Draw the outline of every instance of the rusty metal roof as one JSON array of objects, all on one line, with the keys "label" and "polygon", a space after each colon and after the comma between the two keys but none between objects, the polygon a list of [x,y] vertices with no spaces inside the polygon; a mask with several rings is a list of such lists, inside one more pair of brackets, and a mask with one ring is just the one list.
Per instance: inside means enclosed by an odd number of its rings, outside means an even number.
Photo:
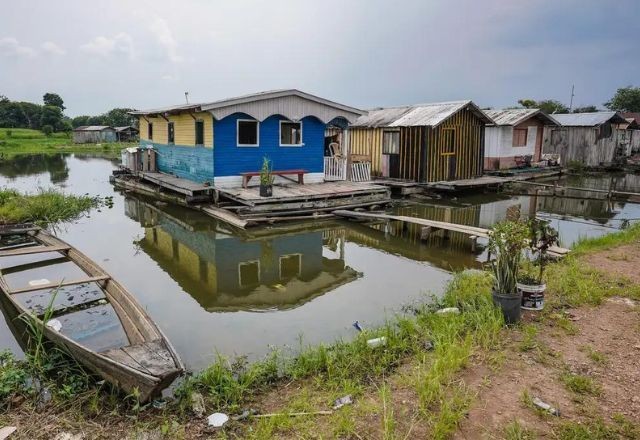
[{"label": "rusty metal roof", "polygon": [[485,110],[485,113],[494,120],[495,124],[499,126],[512,126],[517,125],[531,118],[541,119],[545,124],[552,125],[559,125],[559,123],[552,117],[538,109],[505,109],[501,110]]},{"label": "rusty metal roof", "polygon": [[357,119],[353,126],[356,127],[396,127],[427,126],[436,127],[454,114],[466,108],[470,110],[487,123],[493,123],[492,119],[483,112],[470,100],[458,101],[418,104],[418,105],[374,109]]},{"label": "rusty metal roof", "polygon": [[612,111],[607,112],[576,113],[564,114],[554,114],[553,118],[564,126],[574,126],[595,127],[607,122],[616,123],[626,123],[626,121],[618,112]]}]

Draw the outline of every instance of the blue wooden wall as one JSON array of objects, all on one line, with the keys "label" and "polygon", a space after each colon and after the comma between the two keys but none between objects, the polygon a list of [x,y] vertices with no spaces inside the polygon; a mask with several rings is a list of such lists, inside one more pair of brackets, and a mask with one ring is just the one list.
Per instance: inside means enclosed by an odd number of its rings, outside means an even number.
[{"label": "blue wooden wall", "polygon": [[[152,143],[155,148],[157,152],[157,166],[159,171],[175,175],[200,183],[213,180],[214,175],[213,160],[213,152],[211,148],[190,146],[170,145],[156,143]],[[149,141],[141,141],[140,143],[143,147],[151,143]]]},{"label": "blue wooden wall", "polygon": [[287,119],[279,115],[272,115],[259,124],[259,147],[237,147],[237,119],[254,119],[245,114],[237,113],[214,122],[214,160],[216,177],[227,176],[236,176],[243,172],[260,171],[264,155],[273,161],[273,169],[303,169],[309,172],[323,172],[324,138],[325,124],[314,117],[306,117],[302,119],[302,141],[304,145],[299,147],[279,147],[279,121]]}]

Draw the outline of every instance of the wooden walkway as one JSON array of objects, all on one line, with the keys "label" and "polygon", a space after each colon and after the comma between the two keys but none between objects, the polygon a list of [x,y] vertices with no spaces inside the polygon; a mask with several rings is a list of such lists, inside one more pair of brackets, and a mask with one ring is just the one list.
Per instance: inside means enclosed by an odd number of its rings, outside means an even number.
[{"label": "wooden walkway", "polygon": [[[423,227],[423,235],[427,236],[431,233],[440,230],[463,233],[469,235],[475,245],[477,238],[489,238],[489,229],[467,225],[445,222],[431,220],[408,216],[404,216],[372,213],[366,213],[344,210],[337,210],[332,213],[338,216],[350,218],[376,220],[395,221],[399,221],[418,225]],[[566,255],[571,250],[555,246],[552,246],[548,251],[550,255],[558,257]]]},{"label": "wooden walkway", "polygon": [[141,179],[155,184],[159,186],[191,197],[208,194],[212,188],[208,186],[190,180],[177,177],[168,174],[157,172],[139,172],[138,175]]}]

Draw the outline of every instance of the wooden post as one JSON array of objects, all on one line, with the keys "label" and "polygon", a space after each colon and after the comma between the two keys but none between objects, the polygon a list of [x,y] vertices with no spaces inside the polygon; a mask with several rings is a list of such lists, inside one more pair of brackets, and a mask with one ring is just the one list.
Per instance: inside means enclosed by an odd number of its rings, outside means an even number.
[{"label": "wooden post", "polygon": [[472,252],[475,252],[477,247],[477,241],[478,237],[474,235],[472,235],[468,237],[471,241],[471,248]]},{"label": "wooden post", "polygon": [[350,135],[348,127],[343,131],[343,136],[344,152],[346,160],[345,165],[344,175],[346,180],[350,181],[352,177],[351,174],[351,162],[350,139]]}]

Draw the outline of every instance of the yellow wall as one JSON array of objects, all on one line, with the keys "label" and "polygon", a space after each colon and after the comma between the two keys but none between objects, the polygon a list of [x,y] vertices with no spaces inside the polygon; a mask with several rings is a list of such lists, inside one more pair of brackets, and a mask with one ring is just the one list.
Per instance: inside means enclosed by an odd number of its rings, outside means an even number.
[{"label": "yellow wall", "polygon": [[381,163],[382,153],[382,138],[383,128],[349,128],[349,145],[351,154],[364,155],[370,155],[372,166],[372,174],[377,175],[381,175],[382,171]]},{"label": "yellow wall", "polygon": [[[174,123],[175,135],[175,144],[183,146],[195,146],[195,122],[194,118],[204,120],[204,147],[213,147],[213,116],[207,112],[193,113],[193,118],[190,114],[185,113],[174,115],[170,115],[166,118]],[[153,142],[164,144],[168,144],[168,122],[162,117],[139,116],[140,140],[148,140],[148,122],[153,123]]]}]

